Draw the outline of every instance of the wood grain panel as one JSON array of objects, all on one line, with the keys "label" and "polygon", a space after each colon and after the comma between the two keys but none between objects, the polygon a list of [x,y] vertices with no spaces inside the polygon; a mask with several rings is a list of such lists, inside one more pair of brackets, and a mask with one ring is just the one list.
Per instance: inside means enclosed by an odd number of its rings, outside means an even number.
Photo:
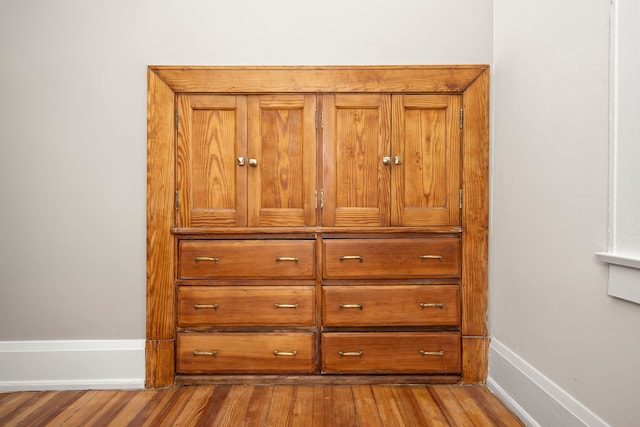
[{"label": "wood grain panel", "polygon": [[314,194],[316,177],[315,173],[316,155],[315,137],[316,95],[300,94],[298,95],[266,95],[249,97],[249,158],[255,160],[256,165],[248,168],[249,189],[248,194],[248,226],[308,226],[315,225],[315,201]]},{"label": "wood grain panel", "polygon": [[173,339],[175,326],[173,304],[174,299],[173,282],[175,275],[174,262],[175,248],[170,230],[174,223],[173,210],[172,206],[174,178],[173,145],[174,138],[173,115],[174,108],[173,93],[151,70],[148,75],[149,92],[148,96],[147,143],[147,261],[146,269],[147,277],[147,340]]},{"label": "wood grain panel", "polygon": [[149,388],[170,386],[174,384],[174,380],[175,372],[174,368],[175,352],[175,340],[147,340],[146,345],[146,374],[145,386]]},{"label": "wood grain panel", "polygon": [[[392,152],[394,160],[392,171],[391,186],[392,225],[412,226],[451,225],[460,225],[458,196],[460,187],[460,129],[459,125],[460,97],[451,95],[393,95],[393,133]],[[395,161],[400,158],[399,164]]]},{"label": "wood grain panel", "polygon": [[487,69],[463,94],[463,107],[465,111],[465,123],[463,133],[463,214],[462,223],[463,227],[462,258],[462,336],[472,336],[483,337],[488,335],[487,316],[488,292],[488,262],[489,160],[489,72]]},{"label": "wood grain panel", "polygon": [[182,333],[177,336],[177,358],[176,371],[184,373],[299,373],[311,373],[314,369],[314,334],[301,332],[263,333],[250,333],[237,332],[233,333]]},{"label": "wood grain panel", "polygon": [[409,278],[458,277],[460,273],[460,240],[456,238],[442,237],[443,238],[381,239],[324,239],[323,243],[324,261],[323,277],[329,279],[388,278]]},{"label": "wood grain panel", "polygon": [[323,317],[325,326],[455,326],[460,323],[459,300],[459,287],[455,285],[438,285],[416,286],[392,285],[388,286],[325,286],[323,290]]},{"label": "wood grain panel", "polygon": [[322,370],[326,373],[358,373],[362,374],[421,373],[450,373],[454,374],[460,372],[460,333],[452,332],[332,332],[322,334]]},{"label": "wood grain panel", "polygon": [[484,384],[488,375],[488,356],[490,339],[486,337],[462,337],[462,382],[465,384]]},{"label": "wood grain panel", "polygon": [[208,92],[221,93],[232,93],[353,92],[415,92],[438,93],[461,93],[488,67],[484,65],[461,65],[459,66],[360,66],[326,67],[305,66],[301,67],[238,67],[152,66],[151,68],[176,92],[204,93]]},{"label": "wood grain panel", "polygon": [[390,156],[390,145],[391,97],[387,95],[356,94],[342,95],[324,95],[323,100],[325,116],[323,134],[324,163],[323,183],[324,193],[323,226],[387,226],[390,222],[389,192],[390,188],[390,165],[383,165],[383,156]]},{"label": "wood grain panel", "polygon": [[284,286],[280,287],[262,286],[227,286],[223,287],[183,286],[178,289],[178,325],[183,327],[256,326],[315,326],[315,308],[314,288],[310,286]]},{"label": "wood grain panel", "polygon": [[300,278],[313,279],[315,275],[315,241],[311,240],[181,240],[179,252],[179,278],[186,278]]},{"label": "wood grain panel", "polygon": [[178,108],[179,122],[177,140],[176,160],[177,168],[176,186],[179,204],[178,211],[178,225],[184,227],[223,226],[247,226],[247,166],[239,166],[236,161],[240,157],[247,158],[247,100],[245,96],[222,95],[189,95],[179,94],[178,99]]}]

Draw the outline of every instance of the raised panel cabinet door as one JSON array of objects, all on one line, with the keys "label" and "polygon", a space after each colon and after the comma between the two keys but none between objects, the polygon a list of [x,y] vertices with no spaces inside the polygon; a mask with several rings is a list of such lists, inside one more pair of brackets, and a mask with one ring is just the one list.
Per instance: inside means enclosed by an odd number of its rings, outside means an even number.
[{"label": "raised panel cabinet door", "polygon": [[177,175],[176,179],[177,191],[177,227],[223,227],[246,226],[247,222],[246,194],[247,178],[247,96],[223,95],[194,95],[178,94],[177,99],[178,134],[177,143]]},{"label": "raised panel cabinet door", "polygon": [[323,138],[323,193],[322,220],[324,226],[388,226],[390,219],[389,195],[390,185],[390,166],[387,158],[390,154],[391,104],[391,96],[376,94],[336,94],[323,96],[324,121]]},{"label": "raised panel cabinet door", "polygon": [[391,226],[429,226],[460,225],[459,193],[460,189],[460,142],[461,138],[460,119],[460,95],[393,95],[392,153],[393,161],[391,176]]},{"label": "raised panel cabinet door", "polygon": [[282,94],[276,95],[249,96],[248,103],[248,183],[248,226],[308,226],[315,225],[316,147],[316,94]]}]

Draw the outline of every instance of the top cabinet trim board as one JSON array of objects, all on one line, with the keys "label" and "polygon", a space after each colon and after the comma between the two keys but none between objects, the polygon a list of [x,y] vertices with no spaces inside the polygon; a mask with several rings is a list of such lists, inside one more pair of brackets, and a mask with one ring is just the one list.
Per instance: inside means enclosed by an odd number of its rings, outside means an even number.
[{"label": "top cabinet trim board", "polygon": [[462,66],[379,66],[331,67],[250,67],[150,66],[149,71],[154,73],[175,92],[192,93],[265,93],[364,92],[441,93],[445,94],[460,93],[467,89],[482,73],[488,70],[488,65],[466,65]]}]

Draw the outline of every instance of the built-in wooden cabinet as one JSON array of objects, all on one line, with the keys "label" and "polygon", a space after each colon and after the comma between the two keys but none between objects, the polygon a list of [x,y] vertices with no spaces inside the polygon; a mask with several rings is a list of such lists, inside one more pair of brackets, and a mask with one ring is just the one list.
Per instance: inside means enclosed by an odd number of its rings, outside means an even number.
[{"label": "built-in wooden cabinet", "polygon": [[440,382],[482,383],[486,378],[488,339],[486,320],[488,179],[488,68],[484,66],[393,66],[385,67],[148,67],[147,387],[157,387],[180,383],[251,381],[333,381]]}]

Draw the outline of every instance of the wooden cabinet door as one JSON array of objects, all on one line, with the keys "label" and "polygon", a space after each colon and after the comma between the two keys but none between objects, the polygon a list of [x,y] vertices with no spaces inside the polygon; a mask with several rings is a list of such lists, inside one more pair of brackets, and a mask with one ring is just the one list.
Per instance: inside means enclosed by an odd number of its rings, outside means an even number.
[{"label": "wooden cabinet door", "polygon": [[389,226],[390,210],[389,204],[390,176],[389,165],[383,164],[383,158],[390,154],[391,104],[391,96],[376,94],[337,94],[323,96],[324,121],[323,138],[323,186],[324,192],[322,212],[323,226]]},{"label": "wooden cabinet door", "polygon": [[316,147],[316,96],[307,94],[283,94],[275,95],[249,96],[248,108],[248,137],[248,226],[305,226],[315,225]]},{"label": "wooden cabinet door", "polygon": [[425,226],[460,225],[459,193],[460,188],[460,95],[393,95],[393,115],[392,148],[393,162],[391,180],[391,226]]},{"label": "wooden cabinet door", "polygon": [[188,95],[178,94],[177,99],[178,110],[177,167],[176,187],[177,191],[177,226],[182,227],[246,226],[246,202],[247,166],[240,166],[238,159],[247,157],[247,103],[246,96],[198,95]]}]

